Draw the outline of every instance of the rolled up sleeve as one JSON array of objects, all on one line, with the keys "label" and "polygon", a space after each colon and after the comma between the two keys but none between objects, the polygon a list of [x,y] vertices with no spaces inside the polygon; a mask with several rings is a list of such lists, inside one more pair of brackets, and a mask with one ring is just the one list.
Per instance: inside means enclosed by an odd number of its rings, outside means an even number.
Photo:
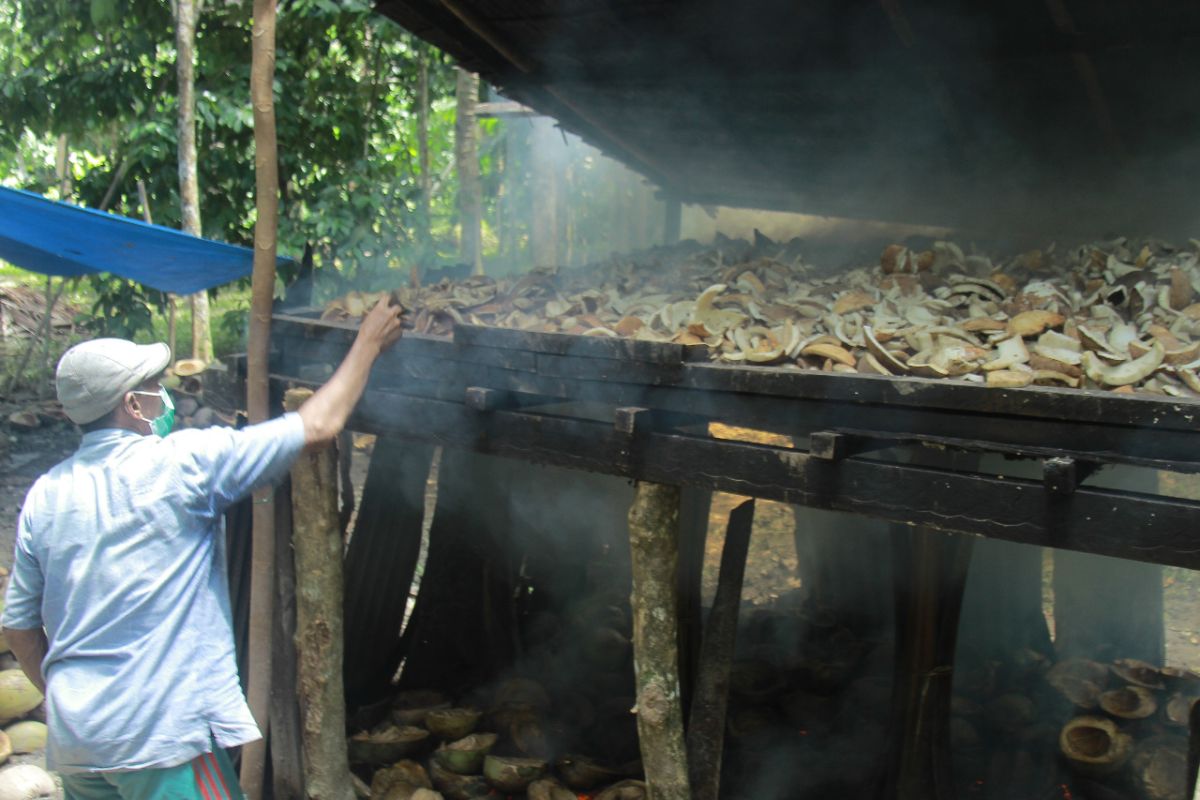
[{"label": "rolled up sleeve", "polygon": [[294,412],[281,417],[239,430],[217,428],[179,433],[178,445],[189,450],[191,478],[206,496],[210,512],[215,515],[222,513],[231,505],[257,489],[275,483],[281,479],[304,448],[305,432],[302,418]]}]

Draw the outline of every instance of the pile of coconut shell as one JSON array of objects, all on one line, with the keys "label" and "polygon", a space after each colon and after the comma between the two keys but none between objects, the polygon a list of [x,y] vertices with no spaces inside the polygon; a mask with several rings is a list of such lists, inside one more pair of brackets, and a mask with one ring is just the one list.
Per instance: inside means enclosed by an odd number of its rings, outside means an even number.
[{"label": "pile of coconut shell", "polygon": [[33,761],[41,762],[46,743],[47,734],[43,696],[24,674],[10,651],[2,633],[0,633],[0,766],[0,800],[27,800],[34,798],[57,796],[57,788],[53,778]]},{"label": "pile of coconut shell", "polygon": [[582,792],[594,800],[642,800],[648,796],[641,775],[640,761],[611,766],[581,755],[553,755],[552,733],[544,721],[551,701],[543,688],[533,680],[514,678],[502,683],[493,694],[493,703],[487,712],[470,705],[454,706],[445,694],[431,690],[402,691],[391,700],[384,720],[348,739],[349,760],[357,773],[370,775],[370,796],[375,800],[465,800],[478,797],[499,796],[532,800],[576,800]]},{"label": "pile of coconut shell", "polygon": [[[1010,665],[1007,672],[990,669],[985,677],[978,672],[956,683],[951,731],[954,754],[965,769],[965,784],[975,775],[981,784],[1024,788],[1032,797],[1064,781],[1086,796],[1141,798],[1145,800],[1185,800],[1187,778],[1188,718],[1193,703],[1200,698],[1200,675],[1181,669],[1155,666],[1128,658],[1105,663],[1075,658],[1053,663],[1029,651],[1019,666]],[[1029,680],[1014,680],[1013,672],[1022,672]]]},{"label": "pile of coconut shell", "polygon": [[[484,276],[399,289],[390,293],[409,311],[408,320],[418,332],[448,335],[455,323],[707,346],[710,357],[719,362],[838,372],[951,379],[1008,388],[1042,385],[1200,398],[1200,241],[1181,248],[1159,241],[1133,242],[1123,238],[1070,248],[1053,246],[1002,259],[969,252],[952,242],[937,242],[924,251],[889,245],[876,263],[828,275],[782,246],[775,256],[768,245],[704,248],[690,241],[582,269],[538,269],[516,278],[497,280]],[[342,320],[360,317],[386,293],[353,292],[329,302],[321,318]]]}]

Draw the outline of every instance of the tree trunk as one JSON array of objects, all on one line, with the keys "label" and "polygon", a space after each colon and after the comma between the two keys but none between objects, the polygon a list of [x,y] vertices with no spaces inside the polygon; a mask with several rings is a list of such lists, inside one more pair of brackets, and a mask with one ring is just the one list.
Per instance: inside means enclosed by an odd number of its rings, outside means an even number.
[{"label": "tree trunk", "polygon": [[419,167],[418,184],[419,189],[416,239],[423,249],[422,258],[428,258],[431,254],[427,249],[431,243],[431,193],[432,177],[430,173],[429,132],[429,59],[427,48],[422,43],[419,47],[418,68],[417,117],[417,131]]},{"label": "tree trunk", "polygon": [[557,231],[557,194],[556,173],[552,160],[554,128],[548,119],[534,119],[529,153],[532,177],[532,215],[530,233],[532,263],[534,267],[556,266],[559,262]]},{"label": "tree trunk", "polygon": [[[167,293],[168,315],[168,339],[167,343],[171,354],[172,363],[178,358],[176,346],[177,332],[177,304],[175,294]],[[152,213],[149,207],[148,196],[144,180],[137,179],[137,191],[144,221],[148,224],[153,224]]]},{"label": "tree trunk", "polygon": [[680,494],[678,487],[641,482],[636,487],[634,500],[629,513],[629,528],[633,583],[632,598],[638,730],[646,777],[652,800],[689,800],[688,764],[684,736],[678,672],[678,601],[676,580]]},{"label": "tree trunk", "polygon": [[[296,574],[304,578],[296,583],[296,630],[297,680],[300,709],[306,797],[321,800],[354,800],[345,739],[346,718],[342,684],[343,654],[343,576],[342,539],[338,505],[338,476],[336,448],[328,446],[303,454],[292,468],[293,546]],[[285,409],[296,412],[312,393],[309,389],[293,389],[285,397]]]},{"label": "tree trunk", "polygon": [[[268,354],[277,244],[278,180],[273,86],[275,54],[275,0],[255,0],[252,44],[251,89],[254,124],[256,189],[256,221],[247,360],[247,409],[250,423],[265,421],[269,415]],[[271,623],[274,613],[274,519],[273,492],[268,489],[255,492],[253,537],[248,698],[253,713],[265,737],[244,747],[240,780],[249,800],[262,800],[271,677]]]},{"label": "tree trunk", "polygon": [[456,142],[455,155],[459,182],[458,193],[458,205],[460,224],[460,260],[471,267],[473,274],[482,274],[481,246],[482,188],[480,183],[477,129],[475,111],[478,99],[479,79],[477,75],[457,68],[457,87]]},{"label": "tree trunk", "polygon": [[[178,166],[180,189],[182,230],[197,237],[202,235],[201,228],[197,171],[194,80],[194,46],[199,0],[175,0],[178,98]],[[207,363],[213,360],[213,351],[207,291],[201,291],[190,297],[192,313],[192,357]]]}]

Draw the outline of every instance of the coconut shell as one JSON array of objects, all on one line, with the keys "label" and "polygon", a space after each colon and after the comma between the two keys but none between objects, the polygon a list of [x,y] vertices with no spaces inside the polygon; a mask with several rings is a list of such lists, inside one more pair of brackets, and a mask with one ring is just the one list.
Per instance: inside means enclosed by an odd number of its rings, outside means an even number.
[{"label": "coconut shell", "polygon": [[524,791],[531,782],[542,777],[547,770],[547,763],[541,759],[518,758],[506,758],[489,755],[483,761],[483,773],[490,784],[501,791],[509,794],[513,794]]},{"label": "coconut shell", "polygon": [[481,717],[482,712],[476,709],[462,708],[438,709],[430,710],[425,718],[425,727],[439,739],[451,741],[460,739],[473,732]]},{"label": "coconut shell", "polygon": [[45,748],[48,734],[46,723],[34,720],[26,720],[9,725],[3,732],[8,738],[11,743],[12,753],[31,753],[39,751]]},{"label": "coconut shell", "polygon": [[41,768],[31,764],[9,766],[0,771],[0,800],[50,800],[58,797],[58,789],[52,776]]},{"label": "coconut shell", "polygon": [[42,702],[43,696],[20,669],[0,670],[0,725],[23,716],[34,709]]},{"label": "coconut shell", "polygon": [[1131,736],[1120,731],[1112,720],[1103,717],[1085,716],[1070,720],[1063,728],[1059,738],[1060,750],[1077,772],[1087,775],[1103,775],[1115,772],[1127,762],[1132,754],[1133,741]]}]

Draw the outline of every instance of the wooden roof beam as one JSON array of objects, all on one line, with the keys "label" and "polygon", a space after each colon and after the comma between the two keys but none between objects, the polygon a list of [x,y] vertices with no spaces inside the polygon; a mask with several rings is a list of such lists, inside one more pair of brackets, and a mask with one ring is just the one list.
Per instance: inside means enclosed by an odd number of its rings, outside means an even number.
[{"label": "wooden roof beam", "polygon": [[[555,102],[631,157],[640,164],[640,169],[633,167],[659,184],[661,188],[671,188],[682,196],[686,196],[686,187],[681,186],[657,165],[654,159],[639,147],[625,140],[601,121],[575,103],[552,85],[542,82],[539,88]],[[501,33],[486,19],[482,17],[460,0],[440,0],[441,5],[457,18],[475,35],[523,75],[532,76],[539,72],[539,65],[532,59],[527,57],[508,44]]]}]

